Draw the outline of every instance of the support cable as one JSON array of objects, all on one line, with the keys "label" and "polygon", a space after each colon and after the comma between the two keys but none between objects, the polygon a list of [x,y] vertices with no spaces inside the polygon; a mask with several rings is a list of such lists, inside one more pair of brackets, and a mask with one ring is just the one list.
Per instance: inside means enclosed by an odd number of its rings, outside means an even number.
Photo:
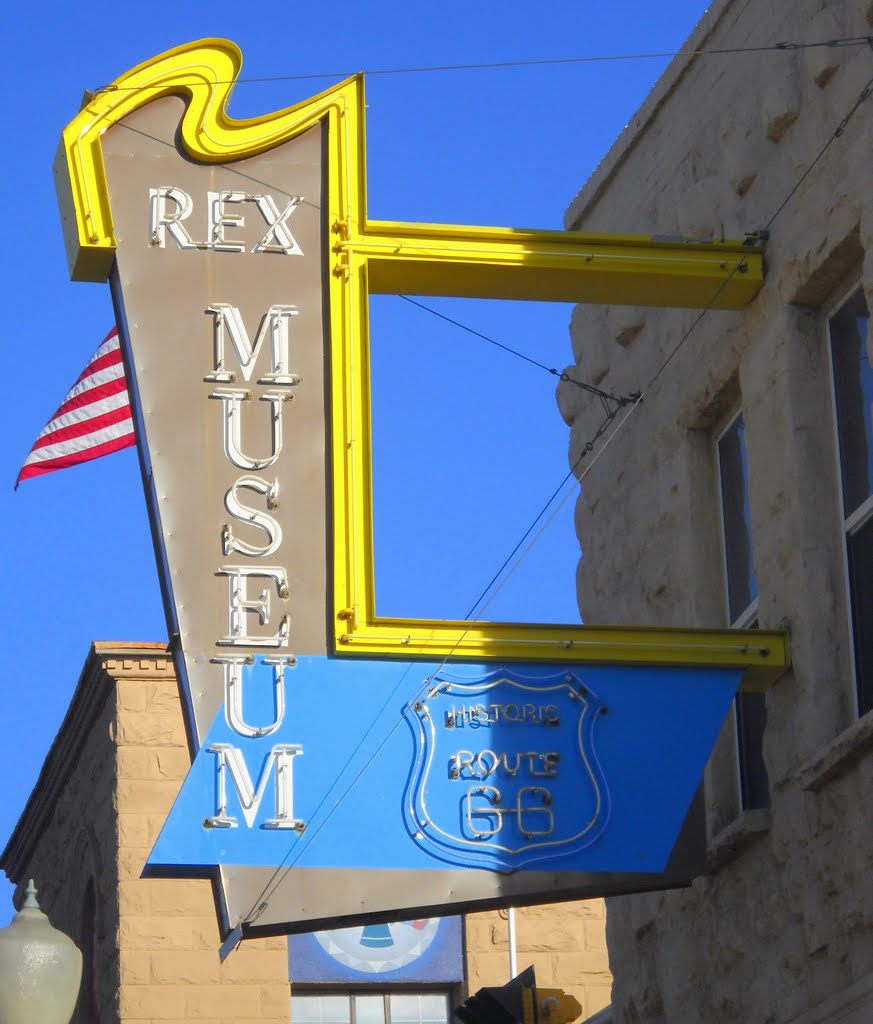
[{"label": "support cable", "polygon": [[560,381],[570,383],[587,392],[600,398],[603,403],[615,403],[620,407],[634,403],[639,393],[622,396],[612,394],[586,382],[574,379],[565,371],[559,371],[475,329],[405,294],[398,295],[398,297],[418,308],[508,353],[557,377]]},{"label": "support cable", "polygon": [[[743,266],[742,262],[734,267],[730,275],[720,284],[707,305],[697,316],[651,378],[647,386],[629,406],[614,429],[586,467],[577,474],[581,461],[590,454],[619,411],[607,416],[583,447],[568,473],[537,515],[509,556],[473,605],[468,617],[477,611],[480,617],[519,566],[573,492],[569,489],[540,529],[532,538],[495,589],[490,591],[503,571],[546,513],[549,507],[570,479],[574,477],[581,483],[621,432],[627,422],[705,316],[713,307],[732,277]],[[857,111],[873,92],[873,78],[860,93],[856,101],[819,152],[759,232],[752,233],[764,242],[773,225],[809,174],[835,140],[843,135],[849,123]],[[303,849],[291,860],[294,851],[290,850],[275,869],[245,919],[245,923],[254,923],[268,906],[270,900],[302,853]],[[394,724],[346,787],[311,838],[318,835],[403,721],[401,716]],[[438,669],[425,680],[413,700],[421,698],[428,692],[435,676],[444,666],[477,620],[473,620],[457,640],[450,653],[444,656]],[[380,715],[394,699],[412,667],[410,663],[401,675],[394,689],[380,710]],[[351,763],[366,739],[365,735],[340,770],[337,780]],[[330,794],[326,793],[312,815],[317,814]],[[864,38],[873,50],[873,42]],[[460,324],[474,334],[479,333]]]}]

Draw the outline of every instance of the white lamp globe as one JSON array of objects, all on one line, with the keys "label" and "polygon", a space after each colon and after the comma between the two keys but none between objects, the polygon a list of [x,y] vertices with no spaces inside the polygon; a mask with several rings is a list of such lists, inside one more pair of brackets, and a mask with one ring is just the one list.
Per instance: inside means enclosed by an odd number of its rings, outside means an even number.
[{"label": "white lamp globe", "polygon": [[75,1009],[82,973],[82,955],[71,939],[53,927],[38,905],[33,880],[30,880],[24,905],[6,928],[0,930],[0,1024],[68,1024]]}]

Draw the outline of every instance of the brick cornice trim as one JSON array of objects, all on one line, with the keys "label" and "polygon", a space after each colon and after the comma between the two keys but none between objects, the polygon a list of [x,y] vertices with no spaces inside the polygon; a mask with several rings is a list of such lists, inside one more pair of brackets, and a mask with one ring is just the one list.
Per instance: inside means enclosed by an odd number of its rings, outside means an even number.
[{"label": "brick cornice trim", "polygon": [[175,678],[173,662],[168,645],[164,643],[141,643],[100,641],[93,644],[92,651],[102,659],[102,668],[115,679],[128,678],[144,679],[151,678]]}]

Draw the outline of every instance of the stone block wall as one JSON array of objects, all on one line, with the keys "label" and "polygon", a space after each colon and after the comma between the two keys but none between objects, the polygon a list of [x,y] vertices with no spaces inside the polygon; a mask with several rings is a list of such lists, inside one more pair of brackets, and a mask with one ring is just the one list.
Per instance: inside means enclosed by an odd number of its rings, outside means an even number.
[{"label": "stone block wall", "polygon": [[[612,979],[608,970],[605,931],[605,907],[603,900],[589,900],[516,909],[516,957],[519,972],[534,965],[538,987],[561,988],[575,996],[582,1005],[582,1021],[609,1004]],[[466,916],[466,943],[468,988],[471,993],[482,987],[504,985],[509,979],[509,931],[506,911],[494,911]]]},{"label": "stone block wall", "polygon": [[[578,566],[579,603],[585,622],[711,627],[727,625],[714,439],[731,412],[743,409],[760,625],[791,628],[793,667],[768,694],[764,754],[772,792],[769,811],[742,813],[738,803],[733,725],[727,722],[707,775],[712,870],[687,890],[608,900],[608,931],[616,1024],[671,1024],[678,1021],[767,1024],[873,1020],[873,887],[860,880],[859,869],[873,854],[867,809],[873,778],[873,719],[855,712],[833,419],[825,327],[827,312],[861,282],[873,309],[873,200],[869,168],[873,142],[873,100],[863,100],[838,137],[826,146],[873,76],[873,5],[845,0],[717,0],[684,48],[733,50],[770,44],[858,37],[856,45],[677,58],[567,212],[567,226],[580,230],[737,239],[768,227],[766,285],[745,311],[724,312],[585,306],[574,310],[572,375],[618,394],[643,391],[642,401],[601,455],[578,466],[584,481],[575,519],[584,554]],[[557,400],[571,431],[571,465],[602,419],[602,408],[564,383]]]}]

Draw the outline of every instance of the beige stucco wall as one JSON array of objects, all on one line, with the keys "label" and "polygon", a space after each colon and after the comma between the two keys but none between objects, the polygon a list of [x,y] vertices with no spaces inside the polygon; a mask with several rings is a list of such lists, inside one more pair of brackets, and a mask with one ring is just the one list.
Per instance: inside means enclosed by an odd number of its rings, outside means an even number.
[{"label": "beige stucco wall", "polygon": [[[580,605],[585,622],[686,626],[727,625],[713,439],[729,412],[743,408],[750,473],[751,522],[761,627],[790,626],[794,667],[768,694],[764,751],[771,787],[771,810],[740,814],[731,722],[727,723],[707,775],[711,870],[684,891],[608,900],[608,932],[616,1024],[860,1022],[873,1020],[873,887],[870,883],[873,719],[855,714],[825,322],[828,309],[862,280],[873,309],[873,100],[867,100],[769,224],[872,77],[873,52],[862,40],[859,46],[677,59],[568,211],[567,225],[582,230],[735,238],[770,224],[765,287],[744,312],[706,313],[631,308],[579,307],[573,316],[574,376],[619,394],[642,390],[645,398],[598,458],[587,460],[576,525],[585,551],[578,573]],[[871,36],[873,5],[867,0],[717,0],[687,45],[687,50],[751,47],[769,43]],[[571,464],[603,418],[600,406],[564,383],[557,398],[572,431]]]},{"label": "beige stucco wall", "polygon": [[[211,887],[207,881],[141,879],[142,868],[190,764],[172,660],[160,644],[96,644],[87,662],[68,715],[46,761],[45,768],[1,863],[21,891],[29,876],[36,878],[42,904],[54,924],[81,942],[83,933],[82,904],[89,877],[96,881],[99,911],[97,964],[103,1024],[178,1024],[195,1019],[203,1024],[288,1024],[290,1011],[286,939],[247,940],[221,965],[218,955],[219,939]],[[540,986],[565,988],[576,996],[587,1015],[609,1002],[609,989],[602,900],[517,910],[517,950],[519,969],[535,964]],[[509,981],[508,939],[505,912],[469,916],[466,923],[468,991]]]}]

